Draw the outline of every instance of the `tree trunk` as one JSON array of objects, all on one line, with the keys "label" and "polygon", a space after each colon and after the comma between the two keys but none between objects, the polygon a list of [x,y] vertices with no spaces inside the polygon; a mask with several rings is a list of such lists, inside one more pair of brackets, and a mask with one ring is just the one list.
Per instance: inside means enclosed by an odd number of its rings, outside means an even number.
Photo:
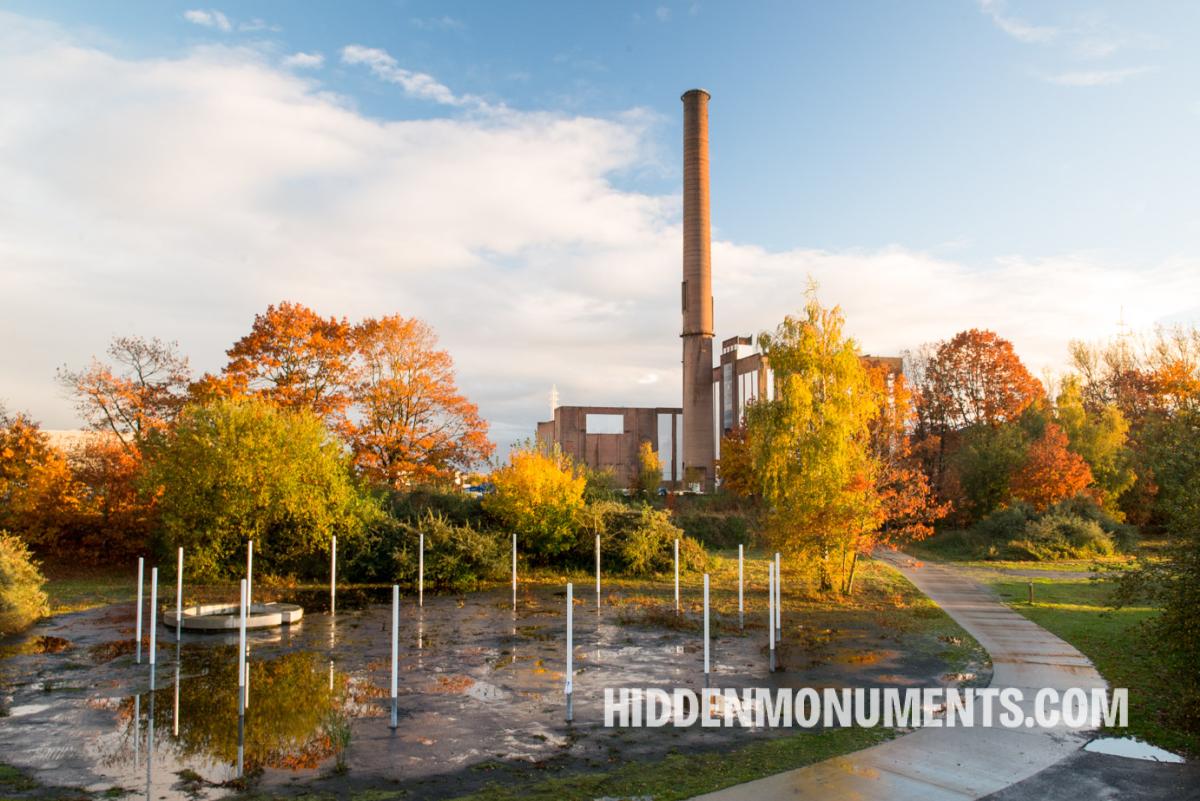
[{"label": "tree trunk", "polygon": [[851,563],[850,570],[845,589],[845,594],[848,596],[852,594],[854,578],[855,578],[857,563],[859,554],[856,549],[853,555]]}]

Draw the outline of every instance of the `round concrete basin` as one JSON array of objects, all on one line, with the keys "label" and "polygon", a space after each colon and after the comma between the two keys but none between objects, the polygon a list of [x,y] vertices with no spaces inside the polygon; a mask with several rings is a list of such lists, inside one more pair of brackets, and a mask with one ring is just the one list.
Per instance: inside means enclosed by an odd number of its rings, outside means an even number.
[{"label": "round concrete basin", "polygon": [[[168,611],[163,615],[166,626],[175,627],[181,624],[183,629],[201,631],[225,631],[238,629],[240,624],[239,604],[210,604],[183,608],[182,615],[174,611]],[[251,604],[246,620],[247,629],[265,628],[296,623],[303,617],[303,610],[299,605],[281,603]]]}]

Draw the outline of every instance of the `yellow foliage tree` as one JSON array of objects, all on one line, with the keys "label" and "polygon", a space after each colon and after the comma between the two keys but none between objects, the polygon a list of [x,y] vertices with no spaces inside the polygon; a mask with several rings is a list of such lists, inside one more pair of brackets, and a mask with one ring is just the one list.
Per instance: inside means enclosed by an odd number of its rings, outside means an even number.
[{"label": "yellow foliage tree", "polygon": [[533,552],[535,559],[553,556],[566,551],[572,546],[578,516],[584,507],[584,492],[587,479],[566,456],[557,450],[546,452],[526,444],[511,451],[508,465],[494,470],[490,478],[495,490],[484,498],[483,505],[487,512],[527,541],[526,549]]},{"label": "yellow foliage tree", "polygon": [[640,444],[638,454],[638,470],[636,490],[643,496],[653,496],[657,491],[662,481],[663,472],[661,462],[651,443],[647,440],[643,440]]}]

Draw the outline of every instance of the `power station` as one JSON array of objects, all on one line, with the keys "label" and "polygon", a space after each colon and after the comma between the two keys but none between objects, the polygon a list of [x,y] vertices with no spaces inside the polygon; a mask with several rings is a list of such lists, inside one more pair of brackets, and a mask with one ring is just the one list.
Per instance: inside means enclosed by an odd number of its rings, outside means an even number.
[{"label": "power station", "polygon": [[[557,446],[567,455],[593,469],[611,471],[620,486],[631,486],[637,478],[639,446],[646,441],[659,454],[665,486],[705,492],[714,489],[720,437],[740,424],[747,404],[759,398],[773,399],[774,381],[766,355],[756,352],[750,337],[736,336],[723,341],[718,365],[713,366],[714,312],[712,285],[708,105],[711,95],[701,88],[683,93],[683,208],[681,301],[682,389],[680,407],[559,406],[552,401],[553,419],[537,424],[537,440],[542,447]],[[899,371],[899,358],[865,357]]]}]

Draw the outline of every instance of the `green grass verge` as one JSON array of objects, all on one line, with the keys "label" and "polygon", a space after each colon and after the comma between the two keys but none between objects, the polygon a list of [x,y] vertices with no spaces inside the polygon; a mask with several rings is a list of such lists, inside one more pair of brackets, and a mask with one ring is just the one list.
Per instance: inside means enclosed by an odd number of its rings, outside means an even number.
[{"label": "green grass verge", "polygon": [[1108,581],[1084,580],[1033,579],[1034,605],[1027,602],[1029,579],[1015,581],[997,580],[991,584],[1012,608],[1071,644],[1087,656],[1112,687],[1124,687],[1129,689],[1129,727],[1112,732],[1119,735],[1133,735],[1170,750],[1200,755],[1200,737],[1173,728],[1163,723],[1170,697],[1168,680],[1154,656],[1140,644],[1143,624],[1157,614],[1157,609],[1144,606],[1114,609],[1109,606],[1113,584]]},{"label": "green grass verge", "polygon": [[456,801],[557,801],[571,799],[650,797],[658,801],[684,799],[769,775],[805,766],[828,758],[863,749],[894,737],[894,730],[850,728],[814,733],[800,733],[755,743],[725,752],[698,754],[674,754],[652,764],[630,763],[609,771],[547,778],[530,783],[495,784],[473,794],[459,797]]}]

